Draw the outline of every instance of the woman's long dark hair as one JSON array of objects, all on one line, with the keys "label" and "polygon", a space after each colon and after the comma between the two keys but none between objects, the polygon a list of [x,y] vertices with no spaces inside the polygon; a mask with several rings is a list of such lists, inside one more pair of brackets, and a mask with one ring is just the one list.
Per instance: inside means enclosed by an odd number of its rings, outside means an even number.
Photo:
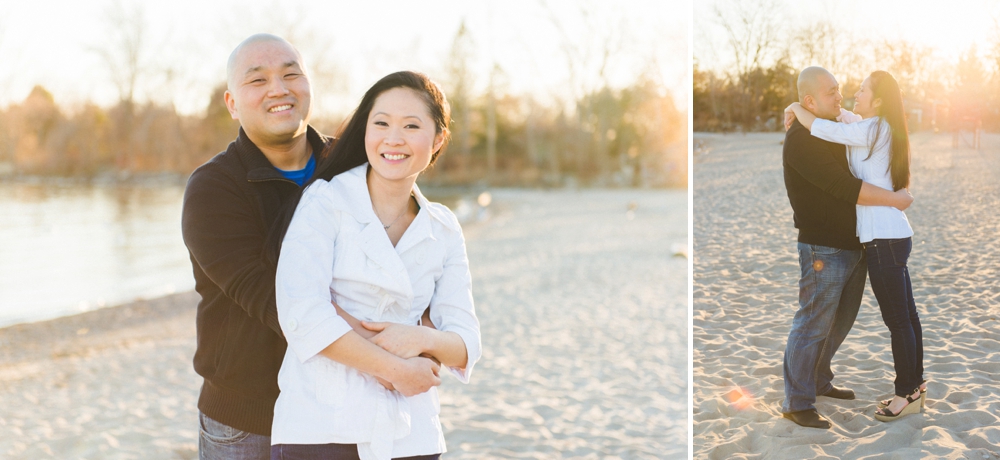
[{"label": "woman's long dark hair", "polygon": [[281,244],[301,197],[301,193],[307,186],[320,179],[328,181],[337,175],[367,162],[367,156],[365,148],[365,137],[368,118],[378,96],[391,89],[401,87],[411,89],[423,98],[436,126],[436,134],[444,134],[444,141],[439,149],[432,153],[430,165],[433,165],[449,140],[450,106],[437,84],[421,73],[409,71],[401,71],[387,75],[374,84],[364,95],[359,105],[350,118],[337,133],[337,140],[332,143],[318,156],[316,170],[312,178],[294,195],[284,204],[274,225],[269,232],[268,246],[265,251],[268,262],[276,266],[280,252]]},{"label": "woman's long dark hair", "polygon": [[902,96],[898,83],[889,72],[879,70],[872,73],[869,77],[870,84],[872,91],[872,102],[881,98],[881,103],[877,110],[876,116],[881,118],[880,122],[872,125],[873,140],[869,146],[870,150],[866,160],[870,158],[879,142],[881,119],[888,123],[890,130],[890,158],[888,171],[891,175],[894,192],[909,186],[910,174],[909,168],[910,160],[910,154],[906,116],[903,105]]}]

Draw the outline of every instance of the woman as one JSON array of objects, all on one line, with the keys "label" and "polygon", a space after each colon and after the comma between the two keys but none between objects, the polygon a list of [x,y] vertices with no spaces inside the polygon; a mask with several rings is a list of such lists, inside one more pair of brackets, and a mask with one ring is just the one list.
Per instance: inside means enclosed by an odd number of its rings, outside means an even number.
[{"label": "woman", "polygon": [[[895,373],[894,398],[880,403],[874,417],[881,421],[897,420],[902,415],[919,412],[925,400],[926,383],[923,378],[923,363],[922,332],[913,296],[907,262],[912,246],[911,239],[913,232],[904,213],[893,207],[858,205],[857,210],[857,232],[866,252],[869,276],[884,322],[890,331]],[[855,117],[852,124],[819,119],[796,102],[786,108],[816,137],[848,146],[848,159],[853,174],[866,182],[894,191],[909,187],[909,142],[901,92],[895,79],[886,71],[875,71],[864,81],[856,95],[855,113],[860,116],[860,121]]]},{"label": "woman", "polygon": [[[289,345],[279,375],[280,395],[276,403],[272,431],[272,459],[331,458],[379,459],[400,458],[436,459],[445,449],[436,390],[438,362],[467,384],[474,363],[480,358],[480,335],[471,295],[471,281],[461,228],[455,216],[443,205],[428,202],[414,182],[421,172],[434,162],[448,139],[449,106],[437,85],[420,73],[400,72],[382,78],[366,93],[330,155],[335,158],[363,148],[369,162],[332,178],[315,180],[304,190],[282,244],[275,283],[279,321]],[[436,329],[418,325],[426,309]]]}]

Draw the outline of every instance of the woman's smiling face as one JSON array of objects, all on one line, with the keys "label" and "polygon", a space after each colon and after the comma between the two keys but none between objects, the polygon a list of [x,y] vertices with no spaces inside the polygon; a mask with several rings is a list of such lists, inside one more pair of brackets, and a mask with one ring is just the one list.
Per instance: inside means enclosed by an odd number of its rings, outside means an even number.
[{"label": "woman's smiling face", "polygon": [[878,108],[881,104],[881,99],[875,99],[871,86],[870,77],[865,79],[857,93],[855,93],[855,103],[854,112],[863,117],[861,118],[870,118],[878,114]]},{"label": "woman's smiling face", "polygon": [[444,135],[437,132],[437,127],[425,101],[417,91],[403,87],[397,87],[388,90],[378,96],[369,115],[365,133],[365,146],[368,159],[374,173],[387,180],[398,180],[417,175],[428,167],[433,153],[443,145]]}]

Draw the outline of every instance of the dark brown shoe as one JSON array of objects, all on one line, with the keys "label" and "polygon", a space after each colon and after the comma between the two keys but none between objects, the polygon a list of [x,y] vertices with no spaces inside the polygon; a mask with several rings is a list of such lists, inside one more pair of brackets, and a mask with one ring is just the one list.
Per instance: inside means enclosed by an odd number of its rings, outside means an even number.
[{"label": "dark brown shoe", "polygon": [[831,387],[831,390],[819,396],[823,396],[837,399],[848,400],[855,400],[855,395],[854,390]]},{"label": "dark brown shoe", "polygon": [[820,415],[818,413],[815,409],[811,409],[807,410],[799,411],[788,413],[782,413],[783,417],[792,421],[801,426],[814,428],[827,429],[831,428],[831,423]]}]

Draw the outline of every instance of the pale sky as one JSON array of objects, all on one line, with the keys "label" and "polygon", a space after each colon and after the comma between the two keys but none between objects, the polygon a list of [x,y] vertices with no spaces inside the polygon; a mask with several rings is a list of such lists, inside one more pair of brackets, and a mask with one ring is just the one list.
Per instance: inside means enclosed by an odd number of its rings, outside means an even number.
[{"label": "pale sky", "polygon": [[[1000,16],[1000,3],[992,0],[954,0],[944,1],[894,0],[840,0],[835,2],[812,0],[778,0],[780,7],[775,13],[792,29],[801,24],[813,23],[821,19],[827,19],[842,33],[879,39],[901,39],[934,49],[933,55],[952,63],[973,44],[977,44],[981,55],[989,49],[996,38]],[[694,57],[703,68],[717,70],[730,64],[724,29],[718,25],[713,8],[716,4],[726,6],[729,0],[699,0],[694,4]]]},{"label": "pale sky", "polygon": [[[534,94],[551,100],[553,94],[565,100],[600,83],[599,72],[605,47],[611,50],[605,66],[605,80],[617,88],[632,82],[643,72],[651,73],[672,93],[682,108],[687,106],[690,85],[688,40],[691,12],[689,1],[627,0],[619,2],[558,0],[430,0],[419,2],[387,0],[376,2],[288,0],[173,0],[169,2],[121,1],[125,12],[140,7],[145,19],[145,80],[140,80],[138,100],[172,101],[180,112],[197,113],[205,108],[212,88],[225,80],[225,62],[231,50],[244,38],[259,31],[284,36],[300,49],[313,74],[314,105],[319,113],[342,113],[354,107],[365,90],[380,77],[401,69],[419,70],[439,81],[446,80],[445,65],[455,34],[464,18],[474,44],[472,63],[478,88],[484,88],[494,60],[504,72],[497,84],[515,94]],[[120,49],[109,45],[113,30],[107,18],[115,0],[85,1],[0,1],[0,108],[21,101],[37,83],[51,91],[60,105],[72,107],[89,100],[105,106],[115,103],[118,94],[108,69],[97,49]],[[567,54],[579,69],[570,75]]]}]

